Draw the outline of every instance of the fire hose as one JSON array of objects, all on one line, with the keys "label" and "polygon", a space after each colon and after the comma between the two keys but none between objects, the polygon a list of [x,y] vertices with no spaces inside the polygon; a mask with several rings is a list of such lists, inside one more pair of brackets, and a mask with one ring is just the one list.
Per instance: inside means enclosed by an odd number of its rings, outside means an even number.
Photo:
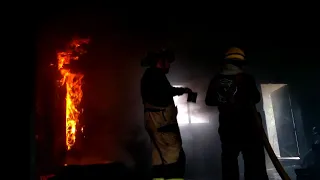
[{"label": "fire hose", "polygon": [[269,141],[262,124],[262,119],[260,113],[256,110],[255,106],[254,108],[255,122],[258,130],[262,133],[262,136],[263,144],[274,166],[278,173],[282,179],[283,180],[290,180],[290,178],[284,169],[276,155],[273,150],[271,146]]}]

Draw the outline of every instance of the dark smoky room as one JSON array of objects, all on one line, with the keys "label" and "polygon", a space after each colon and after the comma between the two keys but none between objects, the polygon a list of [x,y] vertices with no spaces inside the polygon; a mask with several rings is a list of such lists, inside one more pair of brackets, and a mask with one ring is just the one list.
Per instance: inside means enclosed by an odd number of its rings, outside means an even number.
[{"label": "dark smoky room", "polygon": [[320,68],[316,65],[320,45],[297,41],[308,39],[312,41],[319,37],[299,33],[295,39],[289,32],[247,31],[237,27],[223,31],[213,18],[214,14],[208,8],[188,9],[164,9],[106,8],[89,6],[44,12],[37,33],[37,64],[35,98],[35,172],[37,179],[45,180],[62,179],[95,179],[202,180],[280,180],[299,180],[320,179],[320,115],[319,76]]}]

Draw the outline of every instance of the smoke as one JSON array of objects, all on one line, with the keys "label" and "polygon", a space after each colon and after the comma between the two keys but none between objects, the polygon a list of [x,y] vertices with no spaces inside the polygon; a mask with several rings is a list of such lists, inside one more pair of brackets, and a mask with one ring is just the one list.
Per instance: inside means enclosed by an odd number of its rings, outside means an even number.
[{"label": "smoke", "polygon": [[127,136],[125,136],[125,140],[123,144],[123,150],[124,148],[127,154],[130,158],[131,163],[130,164],[131,168],[135,170],[137,173],[142,174],[147,174],[151,172],[151,142],[144,128],[142,128],[138,126],[134,126],[129,132]]}]

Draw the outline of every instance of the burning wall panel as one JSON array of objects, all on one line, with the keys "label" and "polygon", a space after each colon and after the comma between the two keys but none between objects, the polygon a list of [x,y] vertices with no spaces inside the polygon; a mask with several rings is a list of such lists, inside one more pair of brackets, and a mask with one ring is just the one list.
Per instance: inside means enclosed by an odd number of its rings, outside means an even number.
[{"label": "burning wall panel", "polygon": [[70,150],[73,145],[76,143],[77,132],[84,129],[79,123],[79,119],[82,112],[80,105],[83,95],[82,88],[81,90],[82,84],[82,80],[84,76],[81,72],[75,72],[71,67],[71,61],[75,60],[79,60],[79,56],[86,52],[81,45],[89,43],[89,39],[73,39],[66,49],[57,53],[57,58],[58,62],[57,67],[62,77],[59,81],[61,87],[65,87],[65,110],[66,132],[66,144],[67,150]]}]

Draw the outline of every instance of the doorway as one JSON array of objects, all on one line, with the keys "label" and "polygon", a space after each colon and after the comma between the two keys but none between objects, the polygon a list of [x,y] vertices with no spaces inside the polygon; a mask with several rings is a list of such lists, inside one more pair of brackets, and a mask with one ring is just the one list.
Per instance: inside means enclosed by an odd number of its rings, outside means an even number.
[{"label": "doorway", "polygon": [[275,153],[279,159],[300,159],[300,153],[295,120],[291,99],[289,92],[289,88],[287,84],[262,84],[261,86],[263,101],[263,108],[265,113],[266,125],[267,132],[270,143]]}]

